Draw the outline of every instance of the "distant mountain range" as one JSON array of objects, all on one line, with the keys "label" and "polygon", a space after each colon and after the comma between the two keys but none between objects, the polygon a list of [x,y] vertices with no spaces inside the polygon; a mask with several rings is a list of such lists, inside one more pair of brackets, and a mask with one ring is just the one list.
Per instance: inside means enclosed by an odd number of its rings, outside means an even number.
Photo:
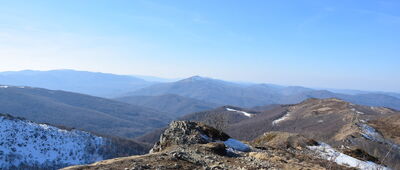
[{"label": "distant mountain range", "polygon": [[338,89],[324,89],[326,90],[337,93],[347,94],[352,95],[367,94],[371,94],[371,93],[375,94],[379,94],[388,95],[393,97],[400,98],[400,93],[388,92],[374,91],[370,91],[354,90]]},{"label": "distant mountain range", "polygon": [[139,89],[155,83],[155,82],[146,81],[142,79],[132,76],[119,75],[84,71],[66,70],[37,71],[30,70],[24,70],[26,71],[4,72],[0,72],[0,84],[3,85],[26,86],[37,87],[55,90],[61,90],[87,94],[102,97],[115,97],[131,91]]},{"label": "distant mountain range", "polygon": [[158,110],[162,112],[170,113],[170,116],[177,118],[190,113],[208,110],[215,108],[219,106],[218,104],[211,103],[199,100],[172,94],[164,94],[166,95],[154,96],[132,96],[116,98],[115,100],[132,104],[146,107],[151,108]]},{"label": "distant mountain range", "polygon": [[91,163],[97,161],[118,157],[142,154],[146,153],[149,148],[145,145],[140,144],[133,141],[115,138],[109,138],[92,134],[84,131],[61,129],[50,125],[37,123],[7,115],[0,114],[0,169],[58,169],[66,166]]},{"label": "distant mountain range", "polygon": [[169,114],[140,106],[125,103],[107,99],[69,92],[49,90],[40,88],[5,86],[0,86],[0,113],[5,113],[42,123],[47,123],[81,129],[102,134],[123,137],[132,137],[137,136],[154,129],[163,127],[169,123],[172,119]]},{"label": "distant mountain range", "polygon": [[[334,97],[358,104],[389,107],[396,109],[400,109],[400,94],[388,92],[372,92],[356,90],[340,90],[336,89],[324,90],[319,90],[297,86],[284,86],[269,84],[237,83],[196,76],[177,81],[173,79],[166,79],[148,76],[130,76],[91,72],[70,70],[62,70],[40,71],[24,70],[26,71],[6,72],[0,72],[0,85],[23,86],[37,87],[55,90],[62,90],[102,97],[111,98],[130,103],[136,102],[136,104],[149,107],[157,110],[172,111],[171,113],[177,115],[188,113],[192,111],[201,111],[201,108],[209,109],[209,107],[228,105],[238,106],[247,108],[272,104],[290,104],[297,103],[309,98],[327,98]],[[184,102],[175,99],[178,97],[183,98],[191,98]],[[164,96],[155,98],[153,96]],[[169,97],[172,100],[165,100]],[[165,95],[177,95],[175,96],[167,96]],[[153,102],[156,100],[161,100],[158,102]]]},{"label": "distant mountain range", "polygon": [[230,105],[250,108],[251,107],[260,106],[270,104],[292,104],[297,103],[309,98],[338,98],[357,104],[388,107],[396,109],[400,109],[400,98],[394,97],[395,96],[379,93],[366,93],[351,95],[331,92],[326,90],[318,90],[297,86],[287,86],[289,87],[264,84],[240,84],[213,79],[196,76],[175,82],[155,84],[126,94],[126,96],[156,96],[168,94],[173,94],[213,103],[220,105]]},{"label": "distant mountain range", "polygon": [[[228,82],[220,80],[212,79],[195,76],[186,79],[175,82],[169,83],[162,83],[143,88],[131,93],[128,93],[127,96],[135,96],[139,95],[146,96],[154,96],[168,94],[174,94],[182,96],[218,104],[219,105],[231,105],[248,107],[253,106],[262,105],[274,102],[273,99],[279,97],[279,96],[272,91],[276,89],[275,85],[274,87],[259,85],[245,85]],[[268,94],[267,93],[259,94],[263,88],[268,88],[272,93]]]}]

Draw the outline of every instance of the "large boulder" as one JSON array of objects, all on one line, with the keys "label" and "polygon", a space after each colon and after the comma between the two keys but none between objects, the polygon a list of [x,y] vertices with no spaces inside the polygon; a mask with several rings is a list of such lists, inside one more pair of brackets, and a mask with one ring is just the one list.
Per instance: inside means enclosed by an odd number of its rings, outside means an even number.
[{"label": "large boulder", "polygon": [[171,146],[177,145],[181,145],[206,144],[212,142],[225,141],[229,139],[229,135],[226,134],[202,123],[187,121],[173,121],[160,137],[160,139],[153,147],[150,151],[150,153],[159,152]]}]

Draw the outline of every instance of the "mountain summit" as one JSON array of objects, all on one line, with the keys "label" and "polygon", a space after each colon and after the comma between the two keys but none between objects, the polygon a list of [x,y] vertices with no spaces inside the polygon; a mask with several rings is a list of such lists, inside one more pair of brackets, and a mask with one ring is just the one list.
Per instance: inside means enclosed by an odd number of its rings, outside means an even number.
[{"label": "mountain summit", "polygon": [[214,79],[206,77],[202,77],[197,75],[195,76],[193,76],[179,81],[181,82],[185,82],[198,81],[215,80]]}]

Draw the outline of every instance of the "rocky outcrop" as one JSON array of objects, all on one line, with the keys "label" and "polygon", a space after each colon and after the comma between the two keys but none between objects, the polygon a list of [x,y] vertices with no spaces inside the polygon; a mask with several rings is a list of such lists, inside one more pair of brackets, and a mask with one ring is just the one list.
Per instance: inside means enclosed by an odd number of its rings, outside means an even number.
[{"label": "rocky outcrop", "polygon": [[230,137],[226,134],[202,123],[198,123],[187,121],[175,121],[170,124],[169,128],[165,130],[163,134],[160,136],[160,140],[154,146],[149,153],[159,152],[171,146],[178,145],[204,144],[217,141],[227,141]]}]

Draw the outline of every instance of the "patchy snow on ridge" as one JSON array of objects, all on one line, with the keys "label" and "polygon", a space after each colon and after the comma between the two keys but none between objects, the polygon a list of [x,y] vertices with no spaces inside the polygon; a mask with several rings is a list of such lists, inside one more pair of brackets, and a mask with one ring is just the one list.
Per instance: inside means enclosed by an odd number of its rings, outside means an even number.
[{"label": "patchy snow on ridge", "polygon": [[227,111],[236,112],[243,114],[243,115],[248,117],[252,117],[255,115],[247,112],[246,112],[233,109],[229,108],[226,108]]},{"label": "patchy snow on ridge", "polygon": [[211,138],[204,134],[200,134],[200,135],[205,141],[209,142],[213,142],[224,143],[228,150],[232,150],[236,151],[247,152],[251,150],[249,146],[238,140],[231,138],[227,139],[229,140],[223,141],[217,140],[215,141]]},{"label": "patchy snow on ridge", "polygon": [[359,111],[354,108],[350,109],[353,111],[357,114],[363,115],[364,113]]},{"label": "patchy snow on ridge", "polygon": [[359,126],[360,128],[363,133],[362,132],[363,137],[367,138],[368,139],[377,141],[381,141],[382,137],[383,139],[382,135],[381,135],[372,127],[366,124],[359,124]]},{"label": "patchy snow on ridge", "polygon": [[370,161],[363,161],[350,156],[337,151],[334,149],[329,145],[321,142],[319,146],[308,146],[308,148],[314,151],[319,154],[320,157],[327,160],[336,162],[337,164],[351,167],[358,168],[362,170],[378,170],[376,169],[385,170],[390,170],[390,168],[388,168]]},{"label": "patchy snow on ridge", "polygon": [[103,160],[102,151],[103,153],[103,146],[107,145],[107,140],[104,138],[92,135],[87,132],[76,130],[72,130],[70,131],[43,124],[37,124],[29,121],[0,115],[0,169],[11,169],[23,165],[23,166],[44,168],[46,167],[52,169],[70,165],[85,164]]},{"label": "patchy snow on ridge", "polygon": [[361,135],[365,138],[369,140],[377,142],[382,143],[389,145],[394,148],[396,149],[400,149],[400,146],[394,143],[389,140],[386,140],[377,130],[372,127],[368,125],[363,123],[358,123],[360,124],[357,124],[361,131],[362,131]]},{"label": "patchy snow on ridge", "polygon": [[281,122],[289,118],[290,114],[291,113],[288,113],[286,114],[280,118],[273,121],[272,124],[275,125],[276,125]]},{"label": "patchy snow on ridge", "polygon": [[10,88],[26,88],[29,86],[12,86],[4,85],[0,85],[0,89],[3,88],[3,89]]}]

